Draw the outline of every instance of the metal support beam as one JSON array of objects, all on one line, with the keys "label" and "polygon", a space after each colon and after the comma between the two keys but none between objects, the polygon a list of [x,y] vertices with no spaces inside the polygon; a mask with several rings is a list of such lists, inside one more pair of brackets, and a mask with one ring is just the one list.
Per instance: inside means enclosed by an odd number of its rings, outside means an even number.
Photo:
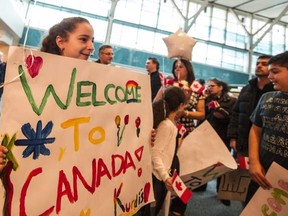
[{"label": "metal support beam", "polygon": [[111,35],[113,23],[115,11],[117,4],[119,0],[111,0],[112,3],[111,6],[108,16],[108,24],[106,34],[105,40],[105,44],[110,44]]}]

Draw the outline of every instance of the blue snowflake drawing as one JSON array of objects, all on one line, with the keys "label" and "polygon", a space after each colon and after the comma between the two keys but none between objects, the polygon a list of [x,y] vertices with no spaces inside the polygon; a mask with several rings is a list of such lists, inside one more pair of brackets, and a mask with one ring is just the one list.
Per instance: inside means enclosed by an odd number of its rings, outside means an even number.
[{"label": "blue snowflake drawing", "polygon": [[50,133],[51,133],[53,126],[53,125],[52,121],[49,121],[46,126],[42,129],[42,122],[40,119],[37,123],[36,131],[31,127],[30,123],[28,123],[24,124],[21,128],[23,135],[28,139],[18,139],[15,141],[15,145],[18,146],[27,146],[23,152],[23,157],[26,158],[30,156],[33,152],[33,158],[34,160],[39,158],[40,154],[45,155],[50,155],[50,149],[46,148],[45,144],[50,144],[54,142],[56,138],[47,138]]}]

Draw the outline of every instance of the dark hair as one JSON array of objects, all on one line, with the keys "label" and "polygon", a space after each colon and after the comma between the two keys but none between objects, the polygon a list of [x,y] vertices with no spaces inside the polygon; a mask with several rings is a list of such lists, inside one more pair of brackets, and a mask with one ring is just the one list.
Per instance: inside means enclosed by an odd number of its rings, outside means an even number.
[{"label": "dark hair", "polygon": [[60,23],[56,24],[49,29],[49,32],[47,36],[43,39],[42,44],[41,51],[53,54],[61,55],[61,50],[58,46],[56,42],[56,37],[59,36],[63,38],[64,39],[68,39],[68,34],[73,32],[76,28],[79,23],[83,23],[85,22],[89,24],[90,24],[88,20],[84,18],[80,17],[70,17],[62,20]]},{"label": "dark hair", "polygon": [[223,81],[216,78],[212,78],[208,80],[208,82],[210,81],[214,82],[217,86],[222,86],[222,95],[229,92],[230,90],[230,88],[227,83]]},{"label": "dark hair", "polygon": [[269,55],[264,55],[266,54],[258,56],[257,60],[258,59],[269,59],[273,56]]},{"label": "dark hair", "polygon": [[156,68],[158,72],[159,69],[159,62],[157,58],[153,57],[148,57],[148,60],[151,60],[155,65],[156,63]]},{"label": "dark hair", "polygon": [[203,87],[205,84],[205,80],[203,79],[197,79],[197,80]]},{"label": "dark hair", "polygon": [[169,86],[171,87],[166,88],[163,94],[163,95],[162,99],[158,100],[157,101],[153,103],[153,117],[154,119],[153,124],[153,128],[157,128],[161,121],[162,121],[172,112],[177,111],[177,110],[181,104],[186,102],[186,96],[183,89],[173,86]]},{"label": "dark hair", "polygon": [[274,64],[279,65],[279,66],[288,68],[288,51],[285,51],[285,52],[278,54],[270,58],[268,62],[268,65]]},{"label": "dark hair", "polygon": [[107,48],[109,48],[113,49],[114,48],[110,45],[106,44],[102,45],[101,45],[98,50],[98,54],[99,53]]},{"label": "dark hair", "polygon": [[[189,83],[189,87],[192,84],[195,79],[195,75],[194,72],[193,67],[190,61],[184,59],[180,59],[180,60],[183,64],[187,70],[187,80],[185,80]],[[176,64],[177,64],[179,60],[178,59],[173,62],[172,71],[172,73],[175,79],[178,79],[178,77],[176,77],[174,69]]]}]

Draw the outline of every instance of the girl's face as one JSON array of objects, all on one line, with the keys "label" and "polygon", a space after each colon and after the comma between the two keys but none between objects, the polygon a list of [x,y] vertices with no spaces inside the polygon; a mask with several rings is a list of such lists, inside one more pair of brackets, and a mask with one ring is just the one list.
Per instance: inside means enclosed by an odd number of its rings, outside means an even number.
[{"label": "girl's face", "polygon": [[215,82],[211,81],[209,81],[207,85],[207,89],[209,93],[209,94],[217,96],[220,96],[223,88],[222,86],[218,86]]},{"label": "girl's face", "polygon": [[68,57],[76,58],[78,59],[87,60],[91,54],[94,50],[94,44],[93,46],[94,36],[94,31],[92,27],[89,23],[84,22],[82,23],[78,23],[74,31],[70,33],[68,33],[68,38],[64,39],[59,36],[57,36],[56,41],[57,44],[62,51],[62,55]]},{"label": "girl's face", "polygon": [[179,81],[186,80],[187,80],[187,69],[182,62],[180,63],[181,62],[176,62],[175,66],[174,67],[174,73],[176,77]]}]

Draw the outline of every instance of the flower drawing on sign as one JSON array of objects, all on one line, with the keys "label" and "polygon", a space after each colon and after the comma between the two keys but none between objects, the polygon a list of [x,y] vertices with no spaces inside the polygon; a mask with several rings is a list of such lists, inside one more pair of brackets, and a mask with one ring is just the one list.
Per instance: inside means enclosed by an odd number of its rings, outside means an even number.
[{"label": "flower drawing on sign", "polygon": [[19,166],[17,161],[12,152],[12,150],[15,144],[16,134],[16,133],[12,136],[11,140],[8,134],[5,134],[2,140],[2,141],[1,145],[6,147],[8,150],[8,152],[6,154],[6,164],[9,161],[14,165],[12,166],[14,171],[16,171],[18,167]]},{"label": "flower drawing on sign", "polygon": [[120,125],[121,119],[119,115],[118,114],[115,118],[115,123],[117,127],[117,146],[121,145],[120,144],[120,136],[119,138],[120,130]]},{"label": "flower drawing on sign", "polygon": [[[115,118],[115,123],[117,127],[117,146],[121,146],[120,145],[122,141],[123,136],[125,129],[126,126],[129,122],[129,115],[126,115],[124,118],[124,125],[121,131],[121,133],[120,133],[120,129],[121,119],[119,115],[118,114]],[[120,134],[120,136],[118,135]]]},{"label": "flower drawing on sign", "polygon": [[136,130],[136,134],[139,139],[140,131],[140,127],[139,127],[141,123],[141,118],[138,116],[135,121]]},{"label": "flower drawing on sign", "polygon": [[18,139],[15,141],[15,145],[18,146],[27,146],[23,152],[22,154],[24,158],[25,158],[29,157],[33,152],[33,158],[34,160],[39,158],[40,154],[45,155],[50,155],[50,149],[46,148],[45,144],[50,144],[54,142],[56,138],[48,138],[48,137],[52,130],[53,126],[53,125],[52,121],[49,121],[46,126],[42,129],[42,122],[43,121],[39,120],[36,127],[36,131],[31,127],[30,123],[28,123],[24,124],[21,128],[23,135],[28,139]]}]

